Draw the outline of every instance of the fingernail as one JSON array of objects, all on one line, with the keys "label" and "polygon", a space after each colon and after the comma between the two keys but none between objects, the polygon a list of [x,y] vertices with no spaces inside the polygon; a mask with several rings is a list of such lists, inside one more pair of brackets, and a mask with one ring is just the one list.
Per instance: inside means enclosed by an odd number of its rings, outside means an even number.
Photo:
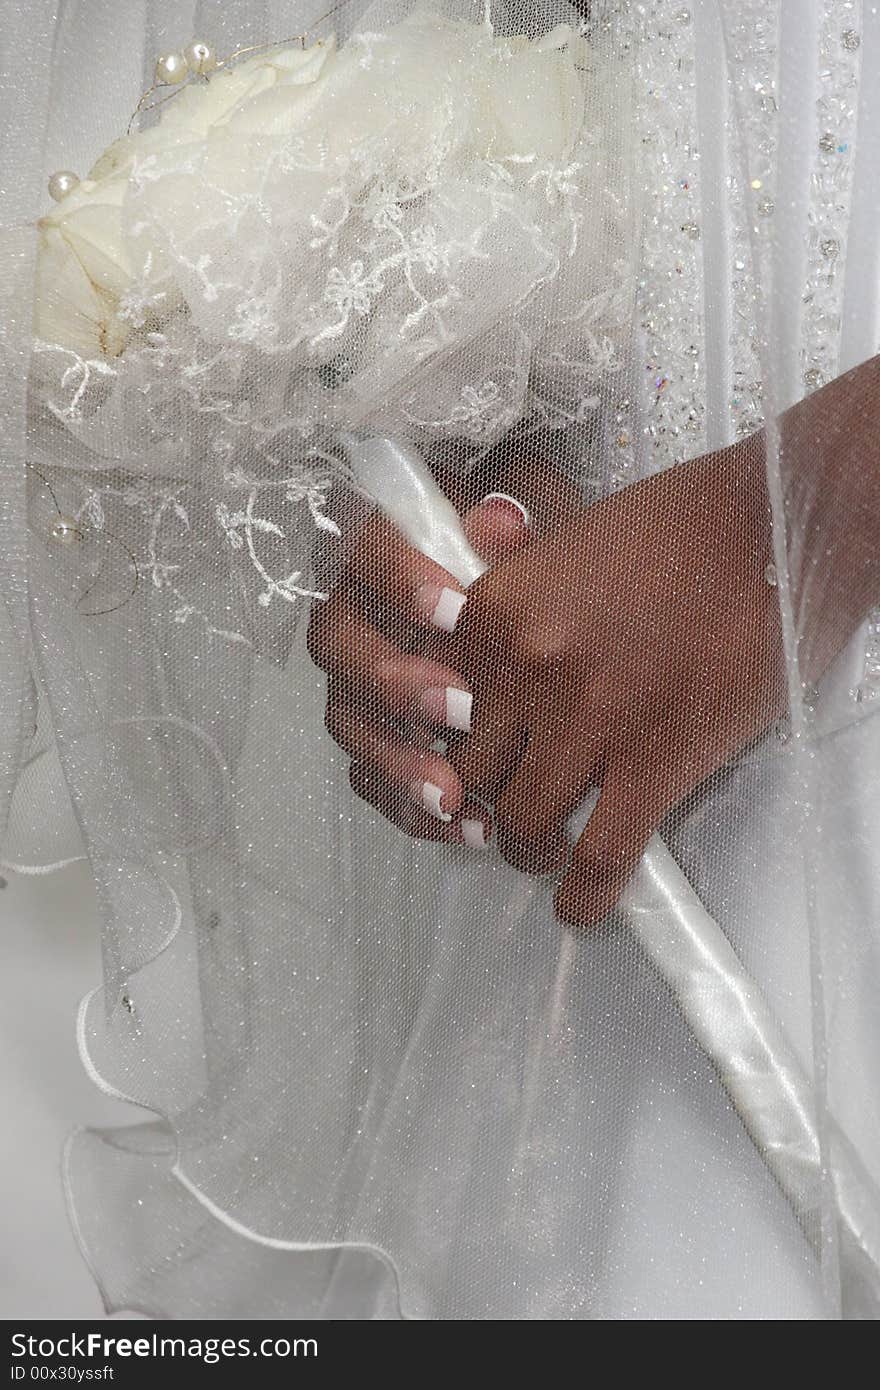
[{"label": "fingernail", "polygon": [[420,703],[425,713],[436,723],[440,723],[449,728],[468,733],[471,729],[471,713],[473,697],[469,691],[450,686],[441,688],[430,688],[423,691],[420,697]]},{"label": "fingernail", "polygon": [[442,810],[441,802],[443,794],[443,789],[427,780],[415,786],[414,792],[416,800],[426,811],[441,822],[448,823],[452,818],[450,814]]},{"label": "fingernail", "polygon": [[482,820],[464,818],[461,823],[462,834],[464,842],[468,847],[475,849],[481,849],[486,847],[487,841],[486,829]]},{"label": "fingernail", "polygon": [[466,595],[453,589],[432,584],[424,584],[417,590],[414,597],[417,608],[431,623],[449,633],[453,632],[462,608],[466,600]]},{"label": "fingernail", "polygon": [[515,508],[521,516],[526,527],[530,527],[531,519],[528,509],[519,501],[511,495],[500,492],[493,492],[483,497],[481,505],[486,503],[495,501],[508,504]]}]

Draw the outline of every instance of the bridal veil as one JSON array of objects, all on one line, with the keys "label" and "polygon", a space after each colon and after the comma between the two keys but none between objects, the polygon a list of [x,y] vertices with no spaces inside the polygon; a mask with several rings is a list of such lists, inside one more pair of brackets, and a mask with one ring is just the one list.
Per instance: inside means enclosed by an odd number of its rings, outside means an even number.
[{"label": "bridal veil", "polygon": [[[516,1319],[876,1317],[880,1308],[880,625],[868,621],[815,690],[799,668],[795,583],[810,508],[782,482],[774,423],[780,412],[880,348],[880,13],[866,0],[566,0],[343,3],[328,18],[319,2],[36,0],[6,7],[3,164],[0,737],[6,864],[41,869],[87,854],[99,893],[105,971],[76,1023],[83,1063],[98,1084],[145,1107],[143,1125],[73,1136],[64,1159],[72,1222],[108,1305],[164,1317]],[[582,488],[585,501],[768,427],[766,457],[789,667],[790,714],[718,774],[661,829],[679,917],[703,913],[691,944],[666,934],[668,904],[645,898],[577,938],[553,920],[551,884],[519,875],[496,855],[411,841],[356,798],[323,723],[324,686],[305,649],[308,612],[327,580],[314,556],[332,546],[331,499],[349,484],[329,441],[356,427],[409,440],[463,469],[529,431]],[[112,215],[174,267],[180,303],[156,307],[153,281],[121,289],[106,220],[79,225],[53,254],[34,228],[54,210],[45,185],[53,170],[87,172],[127,127],[159,56],[196,38],[237,59],[269,95],[319,60],[344,92],[320,148],[335,150],[334,183],[317,164],[314,126],[241,125],[220,145],[147,146]],[[378,176],[385,108],[409,120],[407,183]],[[478,181],[462,172],[487,111],[510,148]],[[98,316],[63,319],[84,267]],[[502,48],[512,73],[505,107],[491,68]],[[185,123],[190,89],[171,96],[164,119]],[[266,71],[277,48],[301,54],[280,75]]]}]

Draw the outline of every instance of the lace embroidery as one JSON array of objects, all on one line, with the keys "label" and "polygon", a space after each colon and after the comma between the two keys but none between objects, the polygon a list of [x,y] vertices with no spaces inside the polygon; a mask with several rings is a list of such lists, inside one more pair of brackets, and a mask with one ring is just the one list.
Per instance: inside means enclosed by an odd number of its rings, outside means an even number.
[{"label": "lace embroidery", "polygon": [[[346,99],[332,121],[307,116],[293,132],[261,132],[258,158],[248,158],[247,138],[164,140],[162,124],[123,142],[93,183],[109,209],[106,236],[120,238],[112,284],[83,286],[82,339],[97,315],[100,343],[114,345],[115,357],[44,344],[33,396],[69,428],[78,452],[101,472],[110,449],[122,468],[164,482],[152,495],[151,524],[184,527],[173,497],[190,518],[189,546],[207,532],[204,515],[195,526],[192,499],[198,496],[231,563],[248,566],[246,591],[259,611],[321,596],[307,579],[315,530],[332,530],[324,506],[331,481],[345,477],[338,435],[360,429],[410,439],[429,456],[451,441],[489,449],[511,429],[557,429],[598,416],[603,387],[626,363],[634,280],[628,113],[617,119],[624,82],[613,58],[562,25],[530,48],[478,26],[417,14],[383,34],[359,34],[343,66],[328,47],[322,100],[335,101],[333,74],[343,68]],[[137,546],[154,590],[175,598],[178,623],[212,611],[188,592],[177,558]],[[514,118],[517,93],[527,105],[537,74],[550,100],[540,122]],[[59,204],[55,253],[71,257]],[[473,127],[460,114],[466,97],[480,114]],[[206,616],[212,632],[230,628]]]},{"label": "lace embroidery", "polygon": [[269,573],[258,554],[255,539],[258,534],[273,536],[281,540],[285,540],[285,534],[281,527],[267,517],[255,515],[253,509],[257,496],[256,490],[248,495],[244,510],[232,512],[222,503],[216,509],[217,519],[233,549],[245,548],[254,569],[266,586],[258,596],[257,603],[266,608],[275,596],[292,602],[299,598],[326,599],[326,594],[301,586],[302,572],[298,570],[281,579],[276,579]]},{"label": "lace embroidery", "polygon": [[[145,481],[133,488],[82,477],[71,471],[55,469],[51,476],[53,515],[61,498],[66,511],[78,523],[85,546],[94,532],[119,546],[133,564],[137,575],[164,604],[169,619],[179,625],[198,619],[208,636],[236,644],[257,645],[246,629],[249,602],[265,610],[275,598],[292,604],[304,599],[325,599],[326,594],[308,585],[303,570],[281,568],[300,543],[275,520],[285,504],[294,517],[305,506],[314,527],[338,535],[336,524],[324,514],[330,477],[317,484],[292,477],[260,487],[241,474],[227,473],[224,486],[230,501],[218,502],[211,513],[204,499],[185,485],[151,488]],[[218,528],[232,552],[237,552],[255,580],[241,615],[241,626],[234,628],[218,621],[217,614],[229,605],[223,601],[216,541]],[[116,611],[135,596],[128,586],[118,596],[102,594],[100,613]],[[39,530],[46,532],[45,518],[36,519]],[[261,496],[265,503],[266,516],[258,510]],[[91,610],[81,609],[86,618]]]}]

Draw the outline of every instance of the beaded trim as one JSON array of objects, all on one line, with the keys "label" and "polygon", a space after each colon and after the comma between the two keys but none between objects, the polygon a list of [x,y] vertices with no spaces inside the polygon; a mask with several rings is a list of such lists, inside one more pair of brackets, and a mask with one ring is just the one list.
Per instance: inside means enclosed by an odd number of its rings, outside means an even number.
[{"label": "beaded trim", "polygon": [[640,134],[645,169],[643,274],[638,287],[636,310],[636,402],[620,401],[610,480],[618,488],[642,475],[656,472],[705,449],[705,353],[701,297],[694,294],[694,286],[703,283],[699,154],[694,141],[697,127],[695,68],[691,11],[678,0],[653,0],[635,8],[632,35],[637,48],[636,76],[639,87]]},{"label": "beaded trim", "polygon": [[817,119],[814,162],[811,177],[808,216],[808,265],[803,297],[803,331],[800,358],[803,385],[811,391],[838,375],[847,230],[850,216],[859,83],[861,64],[860,39],[861,0],[825,0],[819,37]]},{"label": "beaded trim", "polygon": [[766,282],[767,264],[755,266],[755,254],[764,261],[772,239],[778,143],[778,105],[779,7],[764,0],[741,0],[726,7],[725,32],[730,58],[730,69],[735,81],[735,118],[740,140],[731,140],[731,300],[733,316],[729,341],[732,375],[729,405],[732,437],[745,437],[760,429],[764,421],[762,356],[768,344],[757,306],[757,287]]}]

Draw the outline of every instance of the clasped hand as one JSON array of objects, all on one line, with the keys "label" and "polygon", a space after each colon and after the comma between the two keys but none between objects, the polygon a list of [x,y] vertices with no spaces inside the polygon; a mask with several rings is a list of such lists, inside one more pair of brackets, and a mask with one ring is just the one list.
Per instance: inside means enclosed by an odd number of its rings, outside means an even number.
[{"label": "clasped hand", "polygon": [[[328,676],[326,727],[351,758],[352,788],[408,834],[478,848],[494,836],[504,858],[524,872],[557,875],[556,910],[562,922],[582,927],[597,922],[613,907],[652,834],[670,810],[781,713],[785,706],[785,671],[776,591],[766,577],[772,549],[762,462],[735,446],[645,480],[584,509],[556,471],[533,461],[504,483],[528,510],[497,493],[464,511],[463,524],[473,545],[492,566],[466,593],[448,573],[407,545],[389,523],[375,513],[351,546],[343,577],[310,623],[310,654]],[[596,809],[574,848],[566,840],[565,822],[592,786],[601,788]]]}]

